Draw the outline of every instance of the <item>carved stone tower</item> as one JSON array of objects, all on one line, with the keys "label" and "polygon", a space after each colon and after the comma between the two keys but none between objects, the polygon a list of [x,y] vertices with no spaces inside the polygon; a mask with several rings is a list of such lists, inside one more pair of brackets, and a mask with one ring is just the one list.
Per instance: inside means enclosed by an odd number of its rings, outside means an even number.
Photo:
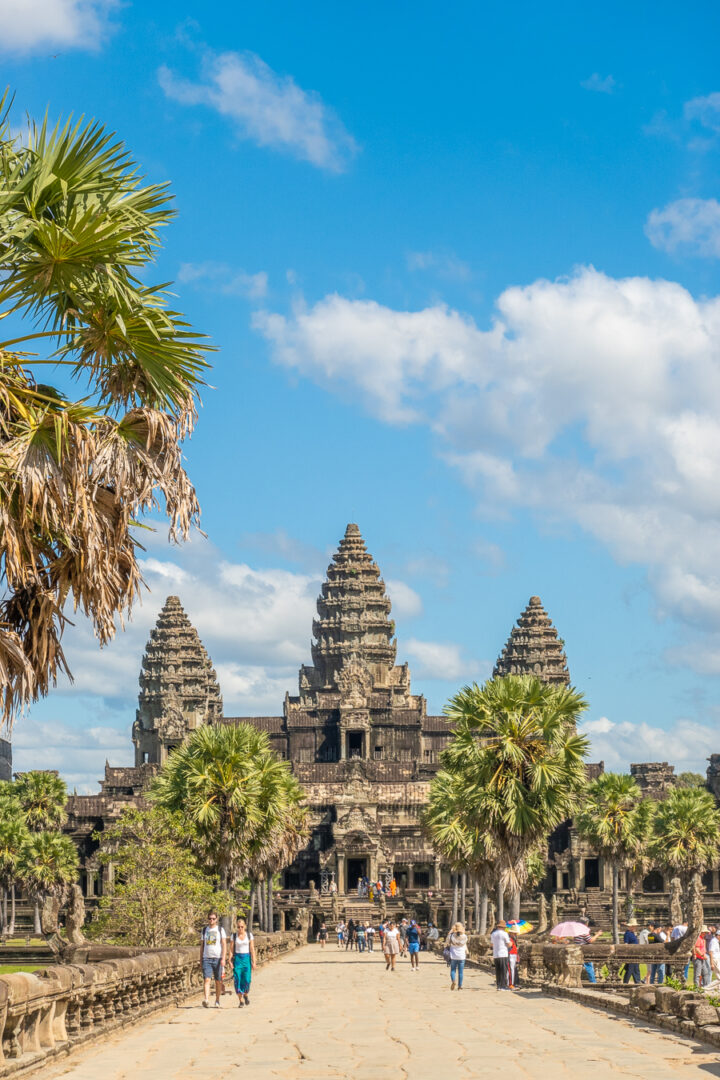
[{"label": "carved stone tower", "polygon": [[394,626],[389,617],[391,606],[378,566],[367,551],[357,524],[349,524],[327,572],[327,578],[317,603],[318,616],[313,623],[312,655],[316,672],[324,686],[338,686],[343,671],[353,664],[362,668],[370,675],[373,683],[387,685],[395,660]]},{"label": "carved stone tower", "polygon": [[223,705],[216,674],[208,655],[176,596],[169,596],[150,635],[141,667],[139,704],[133,729],[136,767],[145,763],[161,765],[175,746],[179,745],[190,731],[203,724],[219,721],[223,713]]},{"label": "carved stone tower", "polygon": [[535,675],[544,682],[569,685],[570,679],[563,643],[545,610],[539,597],[533,596],[512,630],[509,638],[494,668],[493,677],[515,674]]}]

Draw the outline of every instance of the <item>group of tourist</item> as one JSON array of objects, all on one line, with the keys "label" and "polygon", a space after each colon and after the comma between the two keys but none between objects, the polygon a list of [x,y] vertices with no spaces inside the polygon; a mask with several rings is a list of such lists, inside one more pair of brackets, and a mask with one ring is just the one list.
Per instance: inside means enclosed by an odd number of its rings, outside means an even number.
[{"label": "group of tourist", "polygon": [[[383,920],[376,926],[369,922],[356,921],[351,918],[346,922],[342,921],[336,926],[337,948],[349,951],[374,952],[376,937],[386,962],[386,970],[394,971],[396,958],[406,956],[410,958],[412,970],[417,970],[419,963],[419,953],[426,950],[429,941],[437,940],[440,932],[430,921],[424,928],[414,919],[403,918],[398,922],[390,918]],[[317,936],[318,941],[323,948],[328,937],[326,924],[322,923]]]},{"label": "group of tourist", "polygon": [[371,901],[378,900],[382,894],[394,898],[397,894],[397,883],[394,877],[386,883],[379,879],[376,881],[372,881],[366,876],[358,878],[357,885],[357,896],[363,898],[367,897]]},{"label": "group of tourist", "polygon": [[[214,1008],[220,1009],[220,1000],[223,994],[223,982],[226,965],[228,946],[227,934],[219,922],[218,913],[212,909],[207,915],[207,924],[201,933],[200,960],[204,982],[204,994],[203,1007],[210,1008],[210,995],[213,983],[215,994]],[[248,930],[246,920],[242,917],[237,917],[236,928],[230,939],[230,949],[232,960],[233,981],[239,1007],[250,1007],[250,991],[252,972],[256,965],[256,959],[253,934]]]},{"label": "group of tourist", "polygon": [[[720,979],[720,928],[712,925],[702,927],[692,949],[692,962],[687,964],[684,971],[685,981],[689,978],[692,965],[693,983],[696,988],[706,987],[712,982]],[[630,919],[624,925],[623,944],[634,946],[663,943],[680,939],[687,933],[687,924],[664,924],[649,920],[642,929],[636,920]],[[662,984],[666,977],[666,963],[651,963],[643,979],[639,963],[628,961],[624,964],[623,982]],[[574,944],[585,945],[594,943],[601,936],[601,932],[593,933],[588,920],[583,920],[587,926],[587,932],[579,934],[571,939]],[[588,960],[583,964],[585,973],[589,982],[596,983],[597,978],[594,964]]]}]

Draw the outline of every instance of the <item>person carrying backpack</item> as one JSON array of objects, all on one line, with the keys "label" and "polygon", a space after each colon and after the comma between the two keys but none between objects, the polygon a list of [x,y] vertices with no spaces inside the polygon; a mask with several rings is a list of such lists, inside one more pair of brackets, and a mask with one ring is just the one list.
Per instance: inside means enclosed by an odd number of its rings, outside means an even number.
[{"label": "person carrying backpack", "polygon": [[210,1008],[209,998],[211,983],[215,981],[215,1008],[220,1008],[220,1000],[223,990],[223,977],[226,958],[226,950],[227,944],[225,930],[219,925],[218,914],[214,909],[208,912],[208,923],[202,931],[201,942],[200,958],[204,983],[204,996],[203,1007]]},{"label": "person carrying backpack", "polygon": [[406,931],[406,939],[407,949],[411,963],[411,970],[417,971],[419,967],[420,935],[420,931],[416,921],[412,919]]}]

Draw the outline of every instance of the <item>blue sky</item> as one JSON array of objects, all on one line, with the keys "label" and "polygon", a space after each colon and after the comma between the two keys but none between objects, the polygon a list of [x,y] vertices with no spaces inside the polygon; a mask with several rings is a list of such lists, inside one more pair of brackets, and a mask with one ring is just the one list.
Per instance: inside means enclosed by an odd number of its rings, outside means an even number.
[{"label": "blue sky", "polygon": [[276,712],[309,654],[311,611],[328,558],[349,520],[357,522],[391,586],[400,649],[434,712],[462,682],[485,677],[530,595],[539,593],[565,641],[574,682],[588,695],[592,754],[616,769],[641,760],[669,760],[697,770],[719,745],[720,581],[718,577],[720,425],[718,260],[720,256],[720,87],[716,66],[720,11],[710,3],[577,5],[375,4],[152,5],[68,0],[0,0],[2,78],[15,92],[15,115],[92,115],[119,133],[151,181],[170,180],[178,211],[157,264],[157,280],[173,279],[179,305],[218,348],[200,422],[186,450],[208,533],[181,550],[166,547],[161,525],[147,552],[148,595],[126,632],[101,654],[81,621],[66,637],[76,685],[63,685],[16,726],[17,767],[54,765],[82,790],[93,790],[106,755],[116,765],[130,760],[130,734],[143,643],[167,592],[178,592],[217,665],[228,714]]}]

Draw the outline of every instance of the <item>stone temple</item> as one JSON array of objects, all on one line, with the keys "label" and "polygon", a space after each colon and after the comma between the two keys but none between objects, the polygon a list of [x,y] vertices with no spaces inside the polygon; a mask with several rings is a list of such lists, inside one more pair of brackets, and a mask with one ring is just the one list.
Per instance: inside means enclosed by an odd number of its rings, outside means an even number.
[{"label": "stone temple", "polygon": [[[198,725],[248,723],[266,732],[276,753],[287,760],[307,793],[312,829],[309,844],[284,874],[284,888],[293,893],[314,888],[321,897],[334,881],[340,895],[353,893],[360,877],[395,879],[403,895],[415,901],[434,899],[432,913],[437,917],[437,904],[450,884],[450,868],[442,864],[422,831],[421,815],[441,753],[453,734],[445,717],[428,715],[425,697],[412,692],[408,663],[397,663],[395,625],[383,580],[356,524],[349,524],[327,571],[312,627],[311,664],[300,667],[297,695],[286,694],[280,716],[226,717],[213,664],[177,597],[168,597],[150,636],[141,665],[139,703],[132,731],[136,765],[106,768],[99,795],[70,797],[68,829],[80,849],[84,891],[89,898],[102,892],[103,878],[96,861],[94,834],[130,805],[141,805],[147,785],[174,748]],[[550,683],[571,683],[563,643],[538,597],[532,596],[495,664],[494,675],[533,674]],[[610,877],[595,853],[585,848],[569,822],[550,838],[548,881],[550,888],[566,898],[587,894],[596,908],[606,902]],[[664,762],[631,767],[641,785],[650,794],[675,782],[673,769]],[[714,788],[720,787],[720,764],[712,760]],[[591,778],[603,770],[601,763],[587,766]],[[668,885],[661,879],[648,887],[659,892]]]}]

